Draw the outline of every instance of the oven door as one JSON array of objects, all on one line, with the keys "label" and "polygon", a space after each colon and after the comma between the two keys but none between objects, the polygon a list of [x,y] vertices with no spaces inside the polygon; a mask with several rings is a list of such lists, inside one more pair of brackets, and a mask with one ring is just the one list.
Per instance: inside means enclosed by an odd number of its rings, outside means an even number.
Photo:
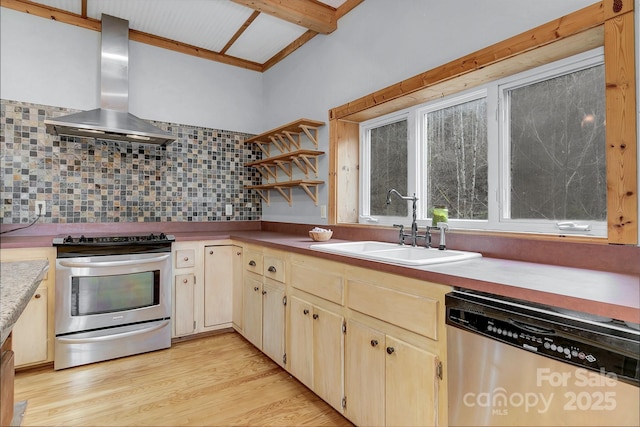
[{"label": "oven door", "polygon": [[171,268],[170,253],[140,254],[67,258],[59,258],[56,262],[56,282],[55,331],[56,335],[73,333],[169,318],[171,311]]}]

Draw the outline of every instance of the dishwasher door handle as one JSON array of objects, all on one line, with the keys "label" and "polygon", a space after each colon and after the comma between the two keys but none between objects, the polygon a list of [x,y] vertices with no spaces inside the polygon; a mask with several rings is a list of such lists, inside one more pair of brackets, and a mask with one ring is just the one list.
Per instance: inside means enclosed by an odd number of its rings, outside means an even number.
[{"label": "dishwasher door handle", "polygon": [[555,334],[555,330],[551,329],[542,328],[524,323],[513,319],[509,319],[509,322],[515,326],[516,326],[529,332],[536,333],[551,334]]}]

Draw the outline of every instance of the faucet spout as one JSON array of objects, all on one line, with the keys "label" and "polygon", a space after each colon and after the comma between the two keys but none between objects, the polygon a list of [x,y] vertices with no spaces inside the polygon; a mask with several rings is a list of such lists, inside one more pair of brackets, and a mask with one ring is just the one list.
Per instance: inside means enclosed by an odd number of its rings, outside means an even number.
[{"label": "faucet spout", "polygon": [[437,226],[439,228],[440,232],[439,250],[444,250],[446,249],[446,245],[445,236],[446,232],[449,228],[448,224],[444,222],[439,222],[438,221]]},{"label": "faucet spout", "polygon": [[415,193],[411,196],[404,196],[395,189],[391,188],[388,192],[386,202],[387,205],[391,204],[391,195],[394,194],[403,200],[412,201],[412,218],[411,231],[412,247],[417,245],[416,241],[418,236],[417,215],[416,216],[417,204],[418,199],[415,194]]}]

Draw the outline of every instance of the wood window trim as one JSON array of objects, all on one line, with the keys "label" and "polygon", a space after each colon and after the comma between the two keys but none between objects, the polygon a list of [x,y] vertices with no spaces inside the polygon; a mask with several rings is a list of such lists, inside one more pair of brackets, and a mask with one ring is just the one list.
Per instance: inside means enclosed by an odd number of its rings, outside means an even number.
[{"label": "wood window trim", "polygon": [[329,177],[328,224],[357,224],[358,213],[359,165],[359,123],[377,117],[467,89],[507,75],[523,71],[604,45],[605,58],[606,102],[607,122],[606,137],[608,237],[600,240],[613,244],[638,245],[638,213],[635,62],[634,5],[632,0],[604,0],[468,55],[329,110]]}]

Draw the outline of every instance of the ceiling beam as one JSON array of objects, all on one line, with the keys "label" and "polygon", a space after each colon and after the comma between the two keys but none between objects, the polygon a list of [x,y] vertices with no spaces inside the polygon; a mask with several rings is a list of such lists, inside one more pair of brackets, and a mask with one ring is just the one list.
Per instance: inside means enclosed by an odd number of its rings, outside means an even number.
[{"label": "ceiling beam", "polygon": [[329,34],[337,29],[337,24],[336,9],[325,4],[314,0],[232,0],[236,3],[279,18],[306,28],[320,34]]},{"label": "ceiling beam", "polygon": [[[262,72],[263,68],[262,64],[223,54],[176,41],[135,30],[129,28],[129,39],[135,41],[189,55],[251,70]],[[15,10],[36,16],[96,31],[101,31],[101,21],[59,9],[32,2],[27,0],[0,0],[0,6]]]}]

